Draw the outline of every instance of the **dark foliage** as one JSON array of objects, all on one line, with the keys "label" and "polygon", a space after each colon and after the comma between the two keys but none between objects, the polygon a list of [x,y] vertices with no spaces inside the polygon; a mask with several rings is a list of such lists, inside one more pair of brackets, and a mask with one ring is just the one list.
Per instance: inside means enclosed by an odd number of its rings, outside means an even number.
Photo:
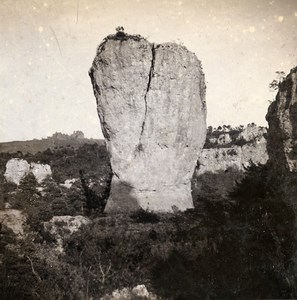
[{"label": "dark foliage", "polygon": [[151,212],[141,209],[131,215],[131,219],[136,223],[157,223],[160,221],[160,217],[155,213]]},{"label": "dark foliage", "polygon": [[110,190],[110,183],[111,179],[109,180],[108,180],[107,184],[100,194],[97,193],[89,187],[85,178],[83,170],[80,170],[80,178],[82,186],[86,200],[86,207],[88,211],[89,214],[95,211],[102,213],[104,211],[109,194]]},{"label": "dark foliage", "polygon": [[228,194],[233,190],[236,182],[236,180],[240,180],[243,176],[243,172],[239,171],[235,168],[228,168],[227,170],[218,172],[218,173],[207,172],[198,176],[195,172],[192,181],[192,195],[194,202],[195,207],[199,208],[198,207],[201,203],[200,199],[205,198],[211,200],[218,201],[224,198],[228,198]]},{"label": "dark foliage", "polygon": [[249,166],[244,168],[246,172],[245,175],[241,180],[236,182],[236,186],[233,192],[230,193],[231,198],[238,199],[243,201],[249,199],[252,201],[258,201],[258,198],[264,199],[267,197],[272,196],[272,190],[270,185],[272,184],[270,176],[269,169],[268,165],[257,165],[250,161]]},{"label": "dark foliage", "polygon": [[242,147],[243,146],[249,143],[243,138],[241,138],[237,140],[235,142],[234,140],[234,145]]},{"label": "dark foliage", "polygon": [[204,200],[205,215],[201,220],[199,228],[193,228],[189,231],[197,238],[201,235],[202,228],[206,228],[205,238],[207,247],[202,255],[192,255],[188,252],[174,250],[167,259],[160,260],[153,269],[154,286],[162,296],[175,299],[213,299],[292,298],[295,294],[294,284],[289,279],[292,275],[290,268],[295,251],[295,215],[291,207],[281,199],[276,198],[278,188],[274,185],[279,181],[274,177],[269,177],[269,166],[257,166],[252,164],[247,170],[246,176],[237,186],[230,200],[225,199],[216,202]]},{"label": "dark foliage", "polygon": [[[36,189],[36,181],[31,175],[24,179],[14,195],[8,193],[17,190],[15,186],[4,185],[3,193],[14,206],[23,209],[28,216],[29,231],[23,241],[17,240],[11,231],[2,226],[0,234],[0,283],[1,299],[98,299],[116,289],[144,284],[150,290],[165,299],[207,299],[296,298],[294,265],[292,261],[296,251],[295,215],[293,209],[282,196],[283,190],[280,183],[285,182],[285,189],[295,191],[292,187],[296,185],[296,177],[287,175],[273,176],[268,165],[250,165],[232,193],[222,192],[224,187],[232,188],[230,176],[238,178],[239,174],[230,170],[219,177],[209,174],[196,180],[202,182],[204,189],[208,190],[204,199],[197,194],[195,199],[196,209],[174,214],[156,214],[146,211],[138,211],[130,216],[126,215],[106,216],[102,214],[92,214],[92,221],[70,236],[64,239],[63,246],[65,251],[63,255],[57,255],[53,249],[57,239],[44,229],[43,222],[48,220],[54,215],[77,215],[103,210],[108,194],[107,184],[110,179],[110,167],[106,155],[95,145],[88,145],[74,151],[68,146],[66,150],[48,151],[42,161],[51,164],[58,182],[49,179],[44,183],[46,195],[42,196]],[[68,178],[80,178],[70,190],[58,185]],[[103,179],[103,184],[94,189],[91,185],[99,177]],[[43,158],[40,152],[38,160]],[[218,183],[216,188],[214,182]]]}]

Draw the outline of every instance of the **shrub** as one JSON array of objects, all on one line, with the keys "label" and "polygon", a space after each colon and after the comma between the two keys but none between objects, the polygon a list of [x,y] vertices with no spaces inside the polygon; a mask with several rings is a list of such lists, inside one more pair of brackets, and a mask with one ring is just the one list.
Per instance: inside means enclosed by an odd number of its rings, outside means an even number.
[{"label": "shrub", "polygon": [[160,221],[160,217],[157,214],[146,210],[141,209],[131,215],[132,220],[137,223],[157,223]]}]

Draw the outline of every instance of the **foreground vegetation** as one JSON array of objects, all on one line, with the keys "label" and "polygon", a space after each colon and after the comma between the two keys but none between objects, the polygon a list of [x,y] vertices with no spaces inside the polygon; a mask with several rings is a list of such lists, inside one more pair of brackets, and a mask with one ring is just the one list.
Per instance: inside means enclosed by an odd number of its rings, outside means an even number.
[{"label": "foreground vegetation", "polygon": [[[107,188],[110,181],[110,171],[108,161],[96,145],[86,145],[78,149],[51,150],[34,155],[20,156],[30,161],[37,160],[51,165],[54,177],[43,183],[43,194],[36,188],[40,187],[33,176],[28,175],[17,188],[14,184],[7,184],[1,176],[2,198],[14,208],[21,209],[27,216],[24,238],[20,239],[7,227],[1,226],[0,251],[0,291],[1,299],[99,299],[117,289],[143,284],[161,299],[209,299],[296,298],[295,257],[296,249],[295,215],[293,209],[285,202],[279,189],[281,178],[272,177],[269,172],[269,167],[252,165],[247,169],[245,175],[228,196],[220,197],[218,191],[195,196],[195,209],[175,214],[155,214],[144,211],[139,211],[129,215],[108,216],[102,213],[108,194]],[[57,250],[58,235],[46,230],[44,223],[49,221],[54,216],[83,215],[91,221],[72,234],[62,230],[65,224],[61,221],[60,228],[63,235],[63,253]],[[66,178],[79,178],[69,190],[61,186]],[[100,177],[103,183],[95,188],[88,183]],[[0,166],[3,170],[6,154],[2,154]],[[297,178],[292,176],[289,181],[297,186]]]}]

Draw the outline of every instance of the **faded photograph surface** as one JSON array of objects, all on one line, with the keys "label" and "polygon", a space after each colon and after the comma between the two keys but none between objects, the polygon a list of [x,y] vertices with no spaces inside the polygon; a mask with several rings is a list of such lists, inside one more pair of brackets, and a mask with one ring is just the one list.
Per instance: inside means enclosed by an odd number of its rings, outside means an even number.
[{"label": "faded photograph surface", "polygon": [[289,0],[258,1],[216,0],[151,1],[145,0],[118,1],[114,0],[0,0],[0,98],[0,299],[232,299],[296,299],[297,269],[297,35],[297,2]]}]

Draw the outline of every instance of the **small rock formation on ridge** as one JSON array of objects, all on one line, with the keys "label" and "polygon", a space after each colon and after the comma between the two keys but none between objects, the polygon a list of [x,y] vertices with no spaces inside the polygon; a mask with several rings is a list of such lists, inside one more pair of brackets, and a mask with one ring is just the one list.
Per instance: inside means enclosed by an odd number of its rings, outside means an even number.
[{"label": "small rock formation on ridge", "polygon": [[206,135],[206,115],[204,75],[202,71],[201,64],[194,54],[189,51],[183,46],[172,43],[158,44],[152,44],[140,36],[128,35],[121,31],[121,35],[110,35],[99,45],[95,59],[89,73],[97,103],[97,107],[102,129],[110,156],[113,175],[110,195],[104,212],[119,212],[136,210],[140,208],[155,211],[166,211],[185,210],[193,207],[191,192],[191,180],[196,162],[203,146]]}]

